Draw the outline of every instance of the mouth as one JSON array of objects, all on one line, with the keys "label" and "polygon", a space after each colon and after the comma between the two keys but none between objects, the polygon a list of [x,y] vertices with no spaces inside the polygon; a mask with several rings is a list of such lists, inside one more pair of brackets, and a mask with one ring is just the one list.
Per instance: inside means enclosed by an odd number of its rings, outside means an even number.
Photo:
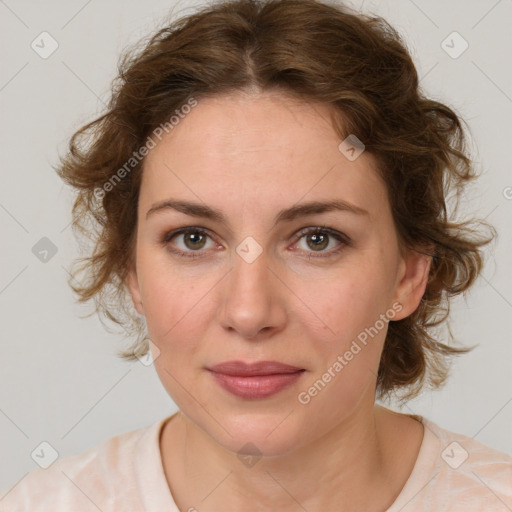
[{"label": "mouth", "polygon": [[238,397],[246,399],[261,399],[269,397],[283,390],[297,381],[306,370],[301,368],[273,361],[264,361],[256,363],[245,363],[241,361],[229,361],[207,368],[218,384],[225,390]]}]

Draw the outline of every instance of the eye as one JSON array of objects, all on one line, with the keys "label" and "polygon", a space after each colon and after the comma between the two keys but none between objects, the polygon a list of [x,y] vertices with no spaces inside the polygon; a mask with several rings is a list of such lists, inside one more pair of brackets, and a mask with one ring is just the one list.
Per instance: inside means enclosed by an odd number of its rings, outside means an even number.
[{"label": "eye", "polygon": [[[196,227],[185,227],[165,234],[161,242],[169,251],[180,256],[188,258],[195,258],[202,257],[204,253],[218,246],[212,239],[208,231],[202,228]],[[301,230],[297,235],[297,240],[296,245],[304,238],[306,242],[306,246],[299,249],[308,253],[308,258],[323,257],[327,257],[332,256],[338,253],[345,247],[351,245],[351,241],[349,237],[342,233],[326,227],[312,227]],[[332,240],[337,240],[337,245],[329,250],[325,250],[332,244]],[[182,243],[171,242],[175,239]],[[208,238],[211,242],[208,246]]]},{"label": "eye", "polygon": [[[210,249],[212,246],[208,247],[206,242],[208,238],[211,239],[207,231],[201,228],[193,227],[187,227],[166,234],[163,239],[162,242],[171,252],[185,257],[196,258],[201,256],[201,249]],[[169,244],[175,238],[182,243],[181,248],[179,244]],[[212,244],[215,245],[212,240]]]},{"label": "eye", "polygon": [[[346,246],[350,245],[351,241],[348,236],[342,233],[326,227],[314,227],[312,228],[307,228],[299,233],[298,232],[299,242],[303,239],[305,240],[305,251],[310,253],[308,257],[328,257],[338,253]],[[335,246],[329,250],[325,250],[331,243],[333,239],[338,242]],[[313,253],[320,253],[318,255]]]}]

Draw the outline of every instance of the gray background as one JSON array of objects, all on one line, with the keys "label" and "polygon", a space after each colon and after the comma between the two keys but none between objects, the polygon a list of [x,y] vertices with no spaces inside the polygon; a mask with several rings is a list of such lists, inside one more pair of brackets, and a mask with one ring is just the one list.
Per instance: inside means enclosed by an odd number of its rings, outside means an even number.
[{"label": "gray background", "polygon": [[[64,150],[69,136],[104,107],[121,49],[154,31],[170,11],[179,16],[192,10],[191,2],[89,0],[48,1],[0,0],[1,69],[0,73],[1,153],[0,223],[2,230],[0,297],[2,328],[0,367],[0,490],[5,488],[37,466],[30,454],[43,441],[49,442],[61,456],[82,451],[109,437],[151,424],[175,411],[176,407],[161,385],[153,367],[115,358],[123,336],[105,332],[97,318],[80,319],[90,308],[76,305],[66,282],[67,270],[79,250],[69,227],[72,196],[51,168]],[[482,277],[466,300],[457,300],[453,312],[452,330],[465,344],[480,344],[473,352],[456,360],[448,387],[410,402],[403,411],[423,414],[443,427],[469,435],[494,448],[512,454],[512,356],[510,336],[512,311],[511,240],[512,181],[509,158],[512,120],[510,0],[449,1],[397,0],[376,2],[352,1],[353,6],[385,16],[403,34],[418,66],[423,87],[435,98],[448,102],[468,121],[482,177],[468,195],[468,209],[495,224],[500,236],[490,252]],[[59,45],[53,54],[44,60],[30,46],[43,30],[49,32]],[[448,55],[441,45],[454,30],[461,34],[470,47],[456,59]],[[42,237],[49,238],[58,251],[44,263],[31,250]],[[452,52],[459,52],[462,41],[447,39]]]}]

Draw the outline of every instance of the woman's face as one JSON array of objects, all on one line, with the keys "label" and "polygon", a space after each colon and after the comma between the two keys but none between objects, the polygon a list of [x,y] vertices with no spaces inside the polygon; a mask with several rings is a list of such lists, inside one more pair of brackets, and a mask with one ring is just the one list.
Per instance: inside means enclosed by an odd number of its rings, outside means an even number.
[{"label": "woman's face", "polygon": [[[429,261],[414,253],[401,257],[384,182],[378,176],[373,158],[366,152],[347,150],[331,126],[327,106],[297,101],[279,93],[251,95],[240,94],[203,99],[151,150],[145,161],[139,200],[135,267],[127,280],[136,309],[145,316],[151,340],[160,352],[154,363],[164,387],[186,417],[217,442],[235,453],[251,442],[263,455],[283,454],[322,437],[335,428],[354,424],[373,410],[378,367],[389,320],[399,320],[415,310],[424,291]],[[299,368],[301,372],[263,377],[224,377],[209,370],[217,364],[234,361],[253,362],[273,361]],[[337,202],[337,208],[318,205]],[[181,202],[174,209],[169,202]]]}]

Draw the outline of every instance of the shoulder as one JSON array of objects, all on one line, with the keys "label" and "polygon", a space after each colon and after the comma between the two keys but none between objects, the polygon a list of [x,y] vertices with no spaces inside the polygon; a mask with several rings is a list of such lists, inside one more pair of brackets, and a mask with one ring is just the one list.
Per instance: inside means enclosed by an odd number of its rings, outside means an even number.
[{"label": "shoulder", "polygon": [[[424,438],[414,469],[399,498],[411,500],[402,512],[430,510],[462,511],[467,512],[484,510],[488,512],[512,510],[512,457],[489,447],[466,435],[447,430],[424,418],[420,418],[424,428]],[[394,512],[393,506],[390,510]]]},{"label": "shoulder", "polygon": [[438,466],[439,471],[450,476],[455,485],[459,484],[469,486],[473,485],[481,489],[482,493],[502,495],[510,501],[512,497],[512,457],[506,454],[487,446],[471,437],[462,434],[449,431],[440,427],[434,423],[426,420],[425,425],[439,438],[442,449]]},{"label": "shoulder", "polygon": [[144,445],[149,444],[154,436],[161,422],[112,437],[81,453],[63,457],[57,460],[46,469],[38,468],[29,472],[11,487],[0,494],[0,510],[8,512],[30,510],[34,512],[73,510],[79,512],[105,510],[124,510],[117,501],[121,495],[124,502],[136,503],[137,495],[134,458],[144,449]]}]

